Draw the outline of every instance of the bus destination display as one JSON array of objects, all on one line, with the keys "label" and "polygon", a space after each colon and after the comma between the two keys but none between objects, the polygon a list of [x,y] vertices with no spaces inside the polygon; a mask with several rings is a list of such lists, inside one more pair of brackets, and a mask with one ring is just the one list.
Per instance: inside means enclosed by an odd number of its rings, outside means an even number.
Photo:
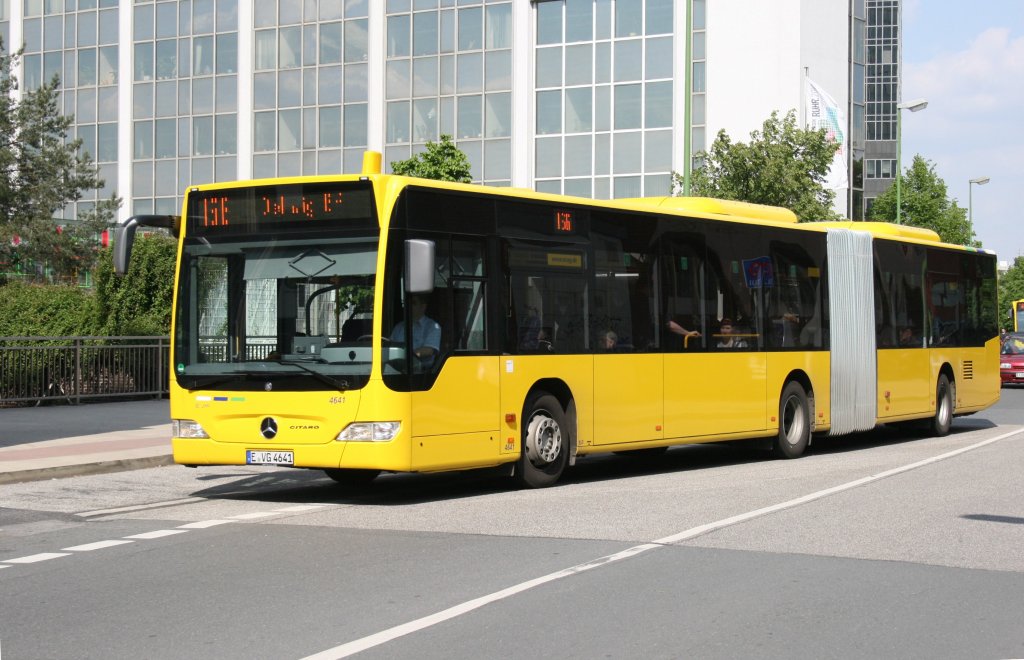
[{"label": "bus destination display", "polygon": [[208,236],[329,226],[351,226],[354,220],[373,220],[372,193],[370,187],[333,184],[312,184],[229,189],[190,194],[188,233]]}]

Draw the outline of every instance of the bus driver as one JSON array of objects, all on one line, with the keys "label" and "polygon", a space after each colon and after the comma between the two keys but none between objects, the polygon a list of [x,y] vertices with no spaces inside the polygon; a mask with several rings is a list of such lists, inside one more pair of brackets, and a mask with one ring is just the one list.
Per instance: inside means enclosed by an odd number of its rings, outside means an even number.
[{"label": "bus driver", "polygon": [[[412,321],[412,338],[413,354],[419,359],[421,366],[428,366],[432,365],[440,348],[441,334],[441,327],[437,322],[425,315],[427,300],[423,295],[412,294],[408,296],[406,303],[408,315]],[[397,342],[404,342],[406,338],[406,329],[404,321],[400,321],[395,326],[391,334],[391,340]]]}]

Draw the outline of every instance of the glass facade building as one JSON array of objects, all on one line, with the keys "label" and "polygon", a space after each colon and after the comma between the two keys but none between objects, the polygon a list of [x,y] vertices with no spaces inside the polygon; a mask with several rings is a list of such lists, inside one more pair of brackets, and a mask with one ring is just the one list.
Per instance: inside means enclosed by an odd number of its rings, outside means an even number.
[{"label": "glass facade building", "polygon": [[867,20],[865,45],[866,73],[864,80],[865,111],[864,122],[866,145],[864,176],[865,213],[870,207],[874,199],[886,191],[892,183],[897,173],[897,105],[900,101],[900,79],[901,57],[900,48],[901,26],[901,13],[900,0],[866,0]]},{"label": "glass facade building", "polygon": [[[602,198],[669,195],[672,171],[682,171],[684,159],[710,146],[708,96],[732,83],[707,79],[710,58],[765,57],[761,54],[716,52],[708,15],[724,6],[702,0],[281,0],[0,0],[0,33],[6,45],[23,43],[22,89],[33,89],[58,74],[63,111],[75,114],[74,134],[97,162],[107,185],[64,211],[68,219],[115,191],[125,200],[122,215],[179,213],[182,193],[189,184],[240,179],[359,171],[365,149],[382,150],[385,164],[411,156],[445,133],[469,156],[475,182]],[[849,112],[852,168],[848,212],[853,218],[875,192],[871,182],[891,170],[874,146],[888,134],[897,74],[898,19],[897,0],[832,0],[850,20],[850,44],[836,44],[835,59],[850,62]],[[757,108],[760,117],[787,108]]]}]

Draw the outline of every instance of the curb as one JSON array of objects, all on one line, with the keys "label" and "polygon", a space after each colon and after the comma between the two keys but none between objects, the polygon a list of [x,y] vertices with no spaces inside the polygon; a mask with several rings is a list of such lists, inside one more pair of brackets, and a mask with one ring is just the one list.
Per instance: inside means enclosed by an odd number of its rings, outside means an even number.
[{"label": "curb", "polygon": [[90,463],[66,465],[7,472],[0,472],[0,485],[64,478],[78,476],[100,474],[173,465],[173,455],[167,455],[113,460]]}]

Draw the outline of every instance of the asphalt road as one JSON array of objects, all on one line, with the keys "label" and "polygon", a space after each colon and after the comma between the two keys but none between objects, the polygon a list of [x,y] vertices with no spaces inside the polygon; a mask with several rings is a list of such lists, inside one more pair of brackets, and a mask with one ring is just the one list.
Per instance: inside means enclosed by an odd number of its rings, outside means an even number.
[{"label": "asphalt road", "polygon": [[1013,390],[991,411],[956,421],[952,435],[937,440],[885,430],[815,444],[814,452],[797,461],[768,461],[756,452],[719,446],[673,448],[657,463],[607,455],[582,461],[558,487],[537,491],[512,491],[506,481],[485,472],[436,475],[386,475],[367,493],[348,496],[315,472],[267,468],[164,468],[3,486],[0,514],[0,640],[3,658],[267,658],[341,657],[352,649],[369,658],[680,658],[1024,657],[1024,555],[1020,554],[1024,520],[1018,468],[1024,460],[1024,390]]}]

